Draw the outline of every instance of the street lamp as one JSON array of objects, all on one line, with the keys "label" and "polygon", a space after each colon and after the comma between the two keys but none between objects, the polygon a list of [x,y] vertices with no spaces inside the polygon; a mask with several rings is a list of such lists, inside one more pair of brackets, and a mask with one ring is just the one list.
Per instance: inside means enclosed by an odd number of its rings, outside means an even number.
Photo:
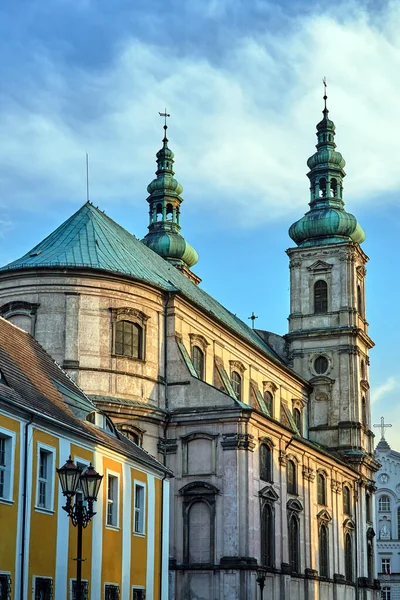
[{"label": "street lamp", "polygon": [[256,581],[260,588],[261,600],[263,600],[263,591],[265,586],[265,582],[266,576],[264,570],[260,569],[258,569],[257,572],[257,577]]},{"label": "street lamp", "polygon": [[[96,514],[93,510],[93,504],[97,499],[103,476],[98,474],[91,464],[82,474],[82,469],[74,464],[70,455],[69,458],[63,467],[57,469],[63,495],[66,496],[66,505],[62,507],[71,519],[73,526],[77,526],[77,558],[76,593],[76,600],[83,600],[82,589],[82,530],[87,527],[92,518]],[[76,494],[80,482],[82,488],[84,499],[87,503],[87,508],[80,499],[72,504],[72,499]]]}]

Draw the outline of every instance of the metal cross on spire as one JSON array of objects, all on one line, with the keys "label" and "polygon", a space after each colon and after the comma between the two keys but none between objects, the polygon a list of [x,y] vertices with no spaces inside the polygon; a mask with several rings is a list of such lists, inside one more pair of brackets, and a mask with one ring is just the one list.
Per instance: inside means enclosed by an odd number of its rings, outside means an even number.
[{"label": "metal cross on spire", "polygon": [[255,327],[255,319],[256,319],[259,317],[255,315],[253,311],[250,317],[247,318],[250,319],[252,322],[252,329],[256,328]]},{"label": "metal cross on spire", "polygon": [[322,81],[323,81],[324,89],[324,95],[323,97],[325,105],[324,106],[324,110],[327,110],[327,84],[326,77],[324,77]]},{"label": "metal cross on spire", "polygon": [[392,424],[385,424],[383,415],[381,418],[381,423],[379,424],[374,424],[373,427],[380,428],[381,432],[381,439],[385,439],[385,428],[392,427]]},{"label": "metal cross on spire", "polygon": [[164,128],[168,127],[167,126],[166,120],[168,116],[169,118],[171,115],[167,113],[166,109],[165,107],[164,112],[159,112],[159,115],[165,119]]}]

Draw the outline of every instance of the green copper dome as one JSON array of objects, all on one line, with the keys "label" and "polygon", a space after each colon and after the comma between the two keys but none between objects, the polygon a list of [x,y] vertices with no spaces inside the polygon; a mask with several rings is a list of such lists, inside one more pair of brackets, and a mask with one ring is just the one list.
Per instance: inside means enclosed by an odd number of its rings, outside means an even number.
[{"label": "green copper dome", "polygon": [[323,111],[323,119],[317,126],[317,151],[306,161],[310,171],[307,175],[311,182],[310,189],[311,200],[309,204],[310,210],[299,220],[292,225],[289,230],[289,235],[298,246],[313,246],[346,242],[350,241],[361,243],[365,240],[365,234],[355,217],[344,209],[343,194],[343,180],[346,174],[344,170],[345,161],[340,152],[335,151],[336,145],[334,141],[335,131],[335,125],[328,117],[325,94],[325,107]]},{"label": "green copper dome", "polygon": [[150,218],[149,231],[142,241],[146,245],[165,259],[181,269],[189,268],[198,262],[198,255],[195,249],[188,244],[180,232],[180,206],[183,200],[180,195],[183,190],[182,186],[174,177],[173,165],[174,161],[174,153],[168,148],[168,140],[166,136],[167,126],[164,125],[165,134],[163,141],[163,147],[157,153],[157,165],[156,178],[148,185],[147,190],[150,195],[147,199],[150,207]]}]

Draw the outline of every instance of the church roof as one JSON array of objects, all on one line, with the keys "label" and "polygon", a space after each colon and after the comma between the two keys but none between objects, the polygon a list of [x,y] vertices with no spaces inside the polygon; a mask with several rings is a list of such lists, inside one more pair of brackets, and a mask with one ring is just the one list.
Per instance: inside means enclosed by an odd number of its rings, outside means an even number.
[{"label": "church roof", "polygon": [[171,292],[179,292],[196,305],[236,333],[245,340],[280,363],[285,364],[275,351],[247,325],[169,263],[88,201],[75,213],[46,238],[23,256],[0,269],[0,273],[8,271],[43,268],[58,268],[58,267],[95,269],[128,276]]}]

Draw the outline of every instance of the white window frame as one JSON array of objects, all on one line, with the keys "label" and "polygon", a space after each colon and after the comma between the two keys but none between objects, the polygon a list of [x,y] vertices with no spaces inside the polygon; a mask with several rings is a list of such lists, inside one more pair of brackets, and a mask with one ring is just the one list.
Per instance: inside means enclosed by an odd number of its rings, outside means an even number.
[{"label": "white window frame", "polygon": [[121,587],[119,583],[113,582],[104,582],[104,592],[103,597],[105,600],[106,586],[114,586],[118,587],[119,596],[120,600],[121,600]]},{"label": "white window frame", "polygon": [[52,589],[51,597],[52,595],[52,600],[55,600],[54,591],[54,580],[53,578],[46,575],[35,575],[37,576],[33,576],[32,598],[32,600],[35,600],[36,592],[36,580],[39,579],[43,579],[50,580],[51,582],[51,591]]},{"label": "white window frame", "polygon": [[[119,511],[120,497],[120,473],[106,469],[106,474],[107,478],[106,479],[107,486],[106,493],[106,508],[105,512],[106,522],[106,527],[110,529],[119,529],[120,509]],[[113,506],[116,505],[116,515],[115,524],[108,523],[108,509],[110,502],[108,495],[109,483],[109,476],[116,478],[117,499],[111,501]],[[111,586],[115,584],[110,583]]]},{"label": "white window frame", "polygon": [[381,599],[384,600],[390,600],[391,598],[391,587],[389,586],[384,585],[381,589]]},{"label": "white window frame", "polygon": [[144,598],[146,595],[146,588],[142,586],[133,585],[132,588],[132,600],[133,600],[135,590],[136,591],[140,591],[144,592]]},{"label": "white window frame", "polygon": [[381,558],[381,573],[389,575],[391,574],[391,558],[389,557],[383,557],[385,558]]},{"label": "white window frame", "polygon": [[[36,497],[35,510],[50,513],[54,513],[54,496],[55,474],[55,465],[56,449],[53,447],[41,442],[37,442],[37,465],[36,488]],[[47,484],[46,499],[46,506],[40,506],[39,504],[40,484],[39,486],[40,478],[40,454],[43,450],[47,455],[51,457],[50,464],[47,465],[47,476],[46,480]]]},{"label": "white window frame", "polygon": [[15,450],[16,440],[16,433],[10,430],[0,427],[0,437],[5,438],[5,467],[0,467],[0,468],[4,474],[4,496],[0,497],[0,503],[8,504],[13,503],[14,473]]},{"label": "white window frame", "polygon": [[[75,578],[70,578],[70,585],[69,587],[70,591],[69,596],[70,600],[74,599],[73,598],[73,582],[75,582],[78,580]],[[87,579],[81,579],[82,583],[86,583],[87,585],[87,589],[89,588],[89,584]],[[89,592],[87,595],[87,598],[89,598]]]},{"label": "white window frame", "polygon": [[[146,536],[146,484],[139,480],[134,480],[133,501],[134,499],[133,506],[133,534],[140,536]],[[143,500],[142,523],[142,531],[136,531],[135,524],[136,526],[136,513],[137,509],[136,504],[136,488],[140,486],[143,490]]]},{"label": "white window frame", "polygon": [[0,576],[6,576],[8,581],[7,582],[9,589],[9,598],[11,598],[13,593],[12,585],[11,572],[7,571],[0,571]]}]

